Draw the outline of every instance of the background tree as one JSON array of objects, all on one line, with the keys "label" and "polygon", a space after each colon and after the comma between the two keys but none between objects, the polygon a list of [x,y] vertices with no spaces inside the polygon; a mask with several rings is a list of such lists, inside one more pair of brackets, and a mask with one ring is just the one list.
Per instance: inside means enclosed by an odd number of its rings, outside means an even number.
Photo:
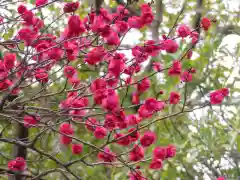
[{"label": "background tree", "polygon": [[[240,96],[239,91],[239,4],[235,1],[200,0],[178,1],[166,1],[162,0],[150,1],[135,0],[127,1],[61,1],[57,0],[15,1],[0,0],[0,45],[1,49],[0,60],[0,97],[0,175],[1,179],[90,179],[160,179],[216,179],[222,175],[226,179],[237,179],[239,175],[240,126],[239,109]],[[144,147],[144,159],[141,152]],[[106,148],[110,148],[110,153]]]}]

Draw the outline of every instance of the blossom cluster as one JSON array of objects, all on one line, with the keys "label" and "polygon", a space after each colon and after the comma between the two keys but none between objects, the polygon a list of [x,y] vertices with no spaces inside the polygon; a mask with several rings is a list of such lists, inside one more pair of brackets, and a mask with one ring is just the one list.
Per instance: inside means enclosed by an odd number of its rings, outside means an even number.
[{"label": "blossom cluster", "polygon": [[8,168],[13,171],[24,171],[26,167],[26,162],[22,157],[19,157],[15,158],[15,159],[8,162]]}]

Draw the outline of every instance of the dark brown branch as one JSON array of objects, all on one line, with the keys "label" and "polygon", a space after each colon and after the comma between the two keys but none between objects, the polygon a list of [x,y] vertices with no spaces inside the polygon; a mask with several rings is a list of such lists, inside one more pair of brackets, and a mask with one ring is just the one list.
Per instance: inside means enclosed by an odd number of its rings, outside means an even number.
[{"label": "dark brown branch", "polygon": [[100,9],[103,2],[103,0],[95,0],[95,8],[96,14],[99,14],[100,13]]}]

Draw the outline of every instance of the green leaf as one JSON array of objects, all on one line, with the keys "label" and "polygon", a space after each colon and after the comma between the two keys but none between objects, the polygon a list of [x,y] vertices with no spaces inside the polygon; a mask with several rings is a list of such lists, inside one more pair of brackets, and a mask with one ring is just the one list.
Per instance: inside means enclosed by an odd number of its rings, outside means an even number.
[{"label": "green leaf", "polygon": [[238,134],[236,139],[237,145],[237,149],[239,153],[240,151],[240,135]]},{"label": "green leaf", "polygon": [[8,40],[13,36],[14,30],[15,29],[10,29],[8,32],[3,35],[4,40]]},{"label": "green leaf", "polygon": [[3,54],[1,50],[0,53],[0,60],[3,59]]}]

